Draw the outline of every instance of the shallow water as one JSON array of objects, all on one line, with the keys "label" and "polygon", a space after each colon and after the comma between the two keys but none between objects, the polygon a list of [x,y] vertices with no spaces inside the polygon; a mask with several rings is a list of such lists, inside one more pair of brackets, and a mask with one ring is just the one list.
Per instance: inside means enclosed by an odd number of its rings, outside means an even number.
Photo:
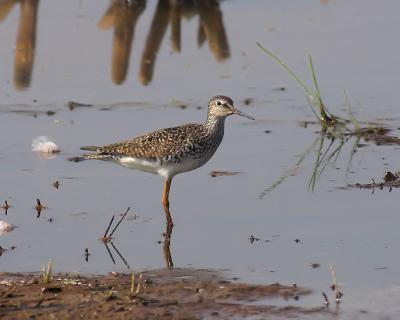
[{"label": "shallow water", "polygon": [[[0,1],[1,85],[0,122],[1,202],[7,199],[12,206],[0,219],[18,227],[0,238],[2,248],[17,247],[0,256],[1,271],[36,271],[52,257],[56,271],[76,271],[84,273],[103,273],[114,270],[127,272],[127,267],[112,247],[114,265],[103,243],[99,241],[112,215],[122,213],[131,205],[131,212],[115,234],[114,244],[132,269],[165,267],[162,240],[165,224],[161,201],[162,178],[102,162],[70,163],[66,158],[79,154],[81,145],[104,144],[132,137],[157,128],[204,120],[209,97],[221,93],[231,96],[238,108],[257,118],[254,122],[238,117],[228,119],[223,143],[212,160],[200,169],[175,177],[171,192],[171,211],[175,222],[170,249],[174,266],[182,267],[226,269],[245,281],[295,283],[313,288],[317,294],[307,300],[312,305],[322,304],[321,290],[327,292],[332,282],[328,263],[334,265],[344,297],[340,312],[364,319],[398,314],[400,263],[397,247],[400,243],[397,191],[343,189],[350,183],[365,183],[382,178],[386,170],[396,171],[398,147],[369,144],[357,150],[350,163],[354,139],[343,146],[337,159],[329,162],[319,177],[312,192],[308,187],[320,141],[319,126],[300,126],[299,121],[314,120],[302,91],[286,72],[256,46],[256,40],[278,54],[304,79],[309,80],[306,55],[312,54],[324,100],[332,112],[346,116],[342,89],[347,90],[357,118],[377,121],[394,129],[393,136],[398,134],[400,111],[398,107],[398,80],[400,73],[397,36],[399,3],[388,0],[384,6],[376,1],[279,1],[255,1],[246,5],[244,1],[225,1],[207,11],[189,6],[182,8],[180,52],[176,34],[171,36],[171,27],[178,11],[149,0],[144,8],[124,9],[105,1],[42,1]],[[50,136],[60,147],[62,152],[51,159],[44,159],[31,151],[32,139],[41,135]],[[214,170],[238,171],[238,175],[212,178],[209,173]],[[209,37],[198,46],[199,16]],[[38,197],[47,208],[38,219],[33,206]],[[69,110],[69,100],[94,105]],[[283,176],[288,177],[270,192],[264,192]],[[248,239],[251,234],[260,239],[251,244]],[[83,254],[86,247],[91,254],[86,262]],[[56,179],[61,184],[58,190],[51,185]],[[308,151],[298,168],[295,163]],[[248,106],[243,103],[248,97],[253,100]],[[317,263],[321,266],[313,270],[311,263]]]}]

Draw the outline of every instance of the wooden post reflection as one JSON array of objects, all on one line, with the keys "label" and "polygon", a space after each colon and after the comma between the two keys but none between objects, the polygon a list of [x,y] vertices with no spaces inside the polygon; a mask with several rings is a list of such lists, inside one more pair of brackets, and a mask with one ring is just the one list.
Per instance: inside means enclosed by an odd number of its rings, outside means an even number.
[{"label": "wooden post reflection", "polygon": [[5,19],[8,15],[9,13],[17,2],[19,0],[2,0],[4,1],[0,1],[0,22]]},{"label": "wooden post reflection", "polygon": [[37,13],[39,0],[20,0],[20,17],[16,43],[14,67],[14,84],[16,88],[20,90],[29,87],[33,68],[36,37]]},{"label": "wooden post reflection", "polygon": [[161,43],[166,31],[168,25],[170,14],[170,6],[167,2],[163,0],[159,0],[152,22],[150,30],[148,35],[146,41],[144,49],[141,60],[139,76],[139,81],[144,85],[148,85],[151,81],[153,77],[154,67],[155,62]]},{"label": "wooden post reflection", "polygon": [[172,256],[170,250],[170,241],[171,241],[173,225],[169,225],[167,224],[165,232],[163,236],[164,236],[164,240],[163,249],[164,256],[167,268],[171,268],[174,266],[173,263]]},{"label": "wooden post reflection", "polygon": [[203,45],[206,39],[206,37],[203,25],[201,21],[199,21],[198,31],[197,36],[197,44],[199,48]]},{"label": "wooden post reflection", "polygon": [[181,50],[181,7],[178,2],[177,4],[172,5],[170,20],[171,26],[171,42],[173,51],[178,52],[178,54]]},{"label": "wooden post reflection", "polygon": [[[219,6],[219,2],[210,0],[208,1],[202,1],[198,3],[199,14],[202,28],[200,29],[205,35],[208,41],[209,47],[217,61],[222,61],[230,57],[230,50],[227,37],[224,26],[223,20],[222,13]],[[201,42],[203,35],[198,36],[198,43]]]},{"label": "wooden post reflection", "polygon": [[134,32],[136,24],[140,16],[143,12],[145,8],[145,1],[135,1],[128,5],[124,0],[117,1],[113,0],[109,8],[100,21],[98,25],[100,29],[108,29],[114,26],[113,48],[112,57],[112,67],[111,71],[112,75],[112,81],[116,84],[122,84],[126,79],[127,73],[129,66],[130,54],[134,36]]}]

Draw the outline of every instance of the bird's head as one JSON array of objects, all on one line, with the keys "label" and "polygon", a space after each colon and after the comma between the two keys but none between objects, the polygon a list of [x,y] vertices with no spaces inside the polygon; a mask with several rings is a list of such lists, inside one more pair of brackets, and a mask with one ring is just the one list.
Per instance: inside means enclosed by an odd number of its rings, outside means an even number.
[{"label": "bird's head", "polygon": [[217,95],[217,96],[212,97],[209,103],[209,107],[208,110],[209,116],[211,116],[217,118],[224,118],[230,115],[236,114],[250,119],[255,120],[254,118],[240,111],[233,106],[233,102],[232,99],[226,96],[221,95]]}]

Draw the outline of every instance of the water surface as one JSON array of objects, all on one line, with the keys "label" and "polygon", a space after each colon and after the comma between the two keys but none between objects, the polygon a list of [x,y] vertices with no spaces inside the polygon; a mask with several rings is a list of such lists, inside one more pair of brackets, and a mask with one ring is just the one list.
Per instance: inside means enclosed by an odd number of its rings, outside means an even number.
[{"label": "water surface", "polygon": [[[244,281],[294,283],[313,288],[316,294],[307,300],[312,306],[322,304],[321,291],[328,292],[332,280],[328,264],[334,265],[344,296],[340,311],[354,318],[363,309],[362,319],[398,315],[400,262],[397,251],[400,242],[397,191],[345,189],[348,184],[378,180],[388,171],[398,171],[397,146],[379,146],[369,142],[352,156],[353,139],[343,146],[337,159],[328,163],[310,191],[309,184],[321,139],[318,125],[301,126],[300,121],[314,120],[303,94],[287,73],[256,46],[256,40],[278,54],[304,79],[311,81],[307,67],[307,54],[312,53],[323,96],[331,111],[346,116],[342,91],[347,90],[357,118],[378,121],[398,132],[400,114],[398,106],[398,81],[400,73],[397,36],[399,3],[390,0],[383,5],[376,1],[251,1],[225,1],[211,5],[174,7],[152,1],[131,8],[114,1],[0,1],[0,98],[0,154],[1,170],[0,201],[8,200],[13,206],[0,218],[19,227],[0,239],[2,248],[17,247],[0,256],[1,271],[36,271],[52,257],[56,271],[77,271],[83,273],[105,273],[114,270],[128,272],[127,266],[112,247],[115,265],[100,239],[112,215],[122,213],[131,205],[129,217],[118,229],[113,243],[133,270],[166,266],[161,240],[165,225],[161,202],[162,181],[159,177],[102,162],[70,163],[67,158],[78,154],[81,145],[104,144],[132,137],[157,128],[205,120],[208,99],[217,93],[232,96],[238,108],[258,119],[253,122],[237,117],[227,119],[224,141],[213,159],[200,169],[177,176],[173,182],[170,201],[175,224],[170,249],[174,266],[182,267],[226,269]],[[62,152],[51,159],[44,159],[31,151],[31,139],[41,135],[50,136],[60,147]],[[237,175],[213,178],[208,174],[213,170],[241,172]],[[38,219],[34,208],[36,197],[48,207]],[[69,109],[69,100],[93,105]],[[272,191],[264,192],[284,176],[288,177]],[[91,254],[86,262],[83,254],[86,247]],[[61,183],[58,190],[51,185],[56,179]],[[260,239],[250,244],[250,234]],[[295,165],[305,153],[305,157],[299,166]],[[321,266],[313,270],[311,263],[317,263]],[[330,144],[326,139],[323,148]]]}]

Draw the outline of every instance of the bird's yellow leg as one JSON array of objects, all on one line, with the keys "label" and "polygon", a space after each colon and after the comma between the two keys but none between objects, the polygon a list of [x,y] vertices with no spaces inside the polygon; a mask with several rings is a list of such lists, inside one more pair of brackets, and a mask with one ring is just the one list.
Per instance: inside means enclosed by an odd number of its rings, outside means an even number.
[{"label": "bird's yellow leg", "polygon": [[164,209],[167,221],[167,226],[171,227],[172,229],[173,225],[173,224],[169,208],[169,193],[172,179],[168,178],[165,178],[164,183],[162,199],[162,202]]}]

